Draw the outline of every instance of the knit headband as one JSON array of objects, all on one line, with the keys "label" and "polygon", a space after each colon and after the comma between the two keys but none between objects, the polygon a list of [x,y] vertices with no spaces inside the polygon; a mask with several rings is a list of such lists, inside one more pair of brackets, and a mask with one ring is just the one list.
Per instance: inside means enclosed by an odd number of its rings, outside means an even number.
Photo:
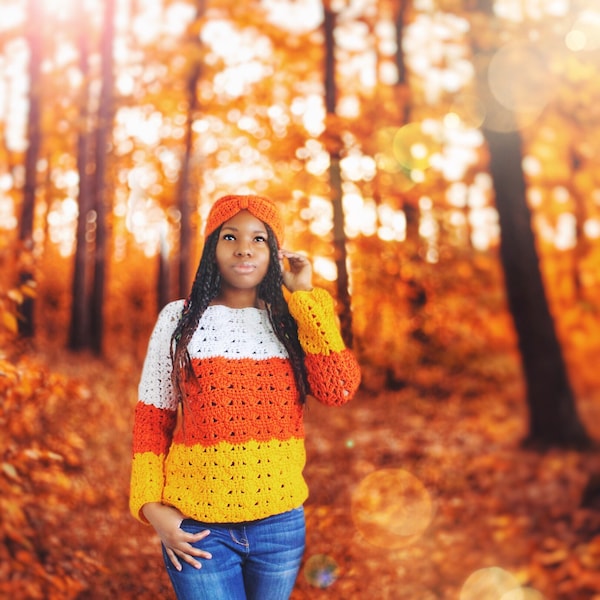
[{"label": "knit headband", "polygon": [[225,222],[233,217],[242,210],[247,210],[258,219],[270,226],[274,233],[279,247],[283,241],[284,231],[283,221],[275,204],[270,200],[264,197],[252,195],[228,195],[218,199],[211,208],[205,226],[205,237],[207,237]]}]

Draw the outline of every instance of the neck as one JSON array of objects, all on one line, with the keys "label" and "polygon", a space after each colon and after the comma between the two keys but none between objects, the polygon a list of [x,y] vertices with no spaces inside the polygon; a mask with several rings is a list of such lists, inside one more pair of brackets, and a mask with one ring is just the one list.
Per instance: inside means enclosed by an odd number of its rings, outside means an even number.
[{"label": "neck", "polygon": [[211,304],[220,304],[232,308],[264,308],[264,302],[258,298],[256,290],[250,290],[246,291],[238,290],[235,291],[221,290],[219,294],[214,298]]}]

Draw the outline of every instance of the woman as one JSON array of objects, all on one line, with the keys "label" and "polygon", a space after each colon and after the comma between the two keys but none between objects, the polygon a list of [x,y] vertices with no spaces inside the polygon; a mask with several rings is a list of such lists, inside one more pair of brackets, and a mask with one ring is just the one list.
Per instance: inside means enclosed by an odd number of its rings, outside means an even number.
[{"label": "woman", "polygon": [[[135,415],[130,507],[134,517],[153,526],[161,540],[166,567],[179,600],[285,600],[291,595],[304,550],[305,529],[303,504],[309,494],[302,473],[305,462],[303,406],[308,393],[327,405],[341,405],[352,398],[360,382],[360,370],[352,353],[345,347],[337,327],[333,300],[325,290],[312,287],[312,268],[307,257],[282,249],[283,223],[276,206],[265,197],[232,195],[218,199],[207,217],[203,252],[189,298],[170,303],[161,311],[151,337],[141,377]],[[283,285],[289,292],[289,301],[284,298]]]}]

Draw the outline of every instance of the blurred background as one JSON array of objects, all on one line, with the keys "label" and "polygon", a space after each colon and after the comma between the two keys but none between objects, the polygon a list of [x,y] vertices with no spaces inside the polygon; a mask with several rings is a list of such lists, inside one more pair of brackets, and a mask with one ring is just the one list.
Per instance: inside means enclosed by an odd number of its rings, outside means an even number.
[{"label": "blurred background", "polygon": [[[599,466],[595,447],[600,434],[600,158],[600,8],[595,0],[83,0],[0,0],[0,423],[7,436],[1,459],[0,593],[26,598],[170,597],[152,535],[130,520],[126,506],[131,417],[141,363],[156,314],[167,301],[187,295],[202,249],[204,219],[213,200],[226,193],[258,193],[279,203],[287,225],[285,246],[310,255],[318,283],[336,298],[342,333],[361,361],[364,381],[357,401],[339,414],[308,412],[309,478],[314,491],[306,510],[314,537],[294,598],[503,599],[600,598]],[[343,535],[371,548],[371,561],[335,544]],[[380,555],[391,526],[394,554]]]}]

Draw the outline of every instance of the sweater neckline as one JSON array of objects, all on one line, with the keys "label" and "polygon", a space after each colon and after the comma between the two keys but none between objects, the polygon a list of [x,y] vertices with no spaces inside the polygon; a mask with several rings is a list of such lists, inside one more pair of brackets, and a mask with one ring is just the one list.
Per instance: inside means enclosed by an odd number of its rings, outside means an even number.
[{"label": "sweater neckline", "polygon": [[256,311],[259,313],[266,313],[266,308],[248,307],[240,307],[242,308],[231,307],[224,304],[213,304],[208,306],[206,310],[213,309],[217,310],[222,309],[220,310],[235,312],[250,311]]}]

